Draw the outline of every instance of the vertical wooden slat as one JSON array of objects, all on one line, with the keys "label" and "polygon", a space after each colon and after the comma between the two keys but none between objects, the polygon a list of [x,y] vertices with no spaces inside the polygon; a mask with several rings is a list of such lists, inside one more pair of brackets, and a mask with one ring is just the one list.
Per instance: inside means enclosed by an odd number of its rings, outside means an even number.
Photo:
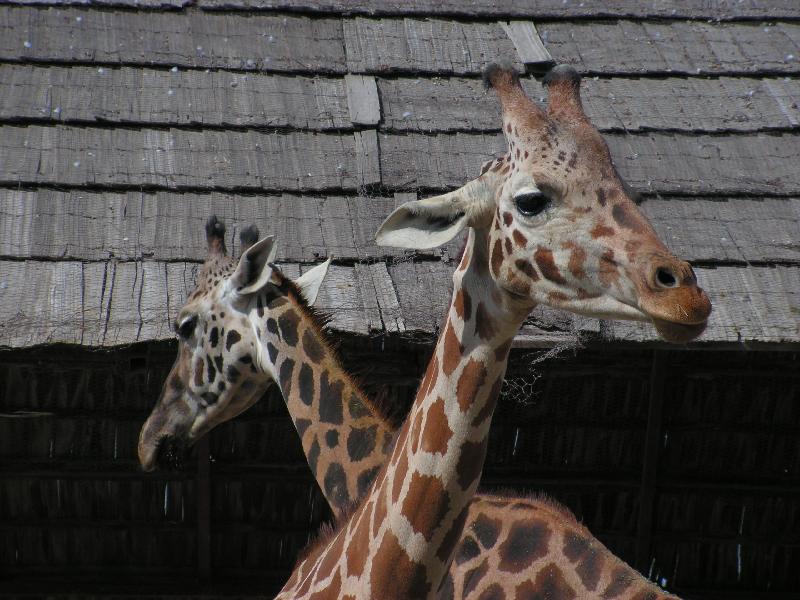
[{"label": "vertical wooden slat", "polygon": [[209,582],[211,577],[210,542],[210,458],[208,436],[204,436],[196,443],[198,460],[196,481],[197,495],[197,563],[198,579],[204,583]]},{"label": "vertical wooden slat", "polygon": [[358,173],[359,186],[365,186],[382,183],[381,170],[379,148],[377,133],[375,130],[366,130],[353,133],[355,144],[356,162]]},{"label": "vertical wooden slat", "polygon": [[662,433],[663,399],[663,392],[666,376],[666,361],[665,350],[654,350],[649,386],[649,403],[644,456],[640,493],[637,532],[635,567],[645,574],[650,562],[652,540],[653,534],[653,518],[657,477],[659,445]]},{"label": "vertical wooden slat", "polygon": [[353,124],[369,126],[379,124],[381,116],[377,86],[375,77],[349,74],[344,77],[350,118]]},{"label": "vertical wooden slat", "polygon": [[549,68],[555,62],[541,40],[533,22],[529,21],[512,21],[499,23],[506,33],[517,51],[520,61],[527,66],[543,69]]}]

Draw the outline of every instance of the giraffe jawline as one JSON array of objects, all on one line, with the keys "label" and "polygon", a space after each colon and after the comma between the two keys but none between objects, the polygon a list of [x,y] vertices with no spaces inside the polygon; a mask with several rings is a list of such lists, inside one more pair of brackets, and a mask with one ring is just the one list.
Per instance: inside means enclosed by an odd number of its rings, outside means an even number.
[{"label": "giraffe jawline", "polygon": [[707,321],[695,324],[681,324],[654,318],[652,318],[653,325],[658,333],[665,341],[678,344],[690,342],[700,336],[706,328]]}]

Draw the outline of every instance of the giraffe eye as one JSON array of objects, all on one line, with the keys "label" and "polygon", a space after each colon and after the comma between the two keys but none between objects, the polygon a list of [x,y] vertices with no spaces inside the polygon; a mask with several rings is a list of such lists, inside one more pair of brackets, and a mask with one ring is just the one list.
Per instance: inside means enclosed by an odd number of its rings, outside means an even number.
[{"label": "giraffe eye", "polygon": [[194,332],[195,328],[197,324],[197,315],[192,315],[194,316],[187,317],[176,326],[176,331],[180,338],[184,340],[188,340]]},{"label": "giraffe eye", "polygon": [[537,215],[547,208],[550,201],[547,196],[540,192],[530,192],[517,195],[514,198],[514,202],[517,209],[523,216],[529,217]]}]

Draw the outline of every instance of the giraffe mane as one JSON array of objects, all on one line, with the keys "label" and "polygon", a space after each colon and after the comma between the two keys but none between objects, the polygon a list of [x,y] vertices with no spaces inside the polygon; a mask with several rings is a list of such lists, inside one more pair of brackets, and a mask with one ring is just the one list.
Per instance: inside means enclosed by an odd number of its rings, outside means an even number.
[{"label": "giraffe mane", "polygon": [[[289,297],[308,319],[317,334],[321,342],[329,352],[333,361],[338,364],[342,364],[339,348],[339,343],[331,333],[330,327],[331,315],[310,305],[295,282],[276,267],[274,273],[278,280],[278,287]],[[342,369],[342,375],[348,379],[354,390],[358,392],[360,399],[371,413],[383,421],[392,429],[397,429],[399,425],[396,413],[385,399],[377,400],[365,393],[362,375]],[[368,367],[358,369],[363,373]]]},{"label": "giraffe mane", "polygon": [[585,529],[583,525],[569,508],[545,492],[539,491],[527,493],[522,493],[511,488],[503,488],[493,491],[479,490],[479,496],[482,498],[505,501],[512,503],[523,503],[536,505],[538,508],[543,509],[557,517],[561,520]]}]

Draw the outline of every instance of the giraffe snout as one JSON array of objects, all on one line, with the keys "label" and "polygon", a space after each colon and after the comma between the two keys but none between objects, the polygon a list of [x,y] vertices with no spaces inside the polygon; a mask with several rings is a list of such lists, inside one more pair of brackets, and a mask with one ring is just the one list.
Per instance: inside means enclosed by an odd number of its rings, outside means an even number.
[{"label": "giraffe snout", "polygon": [[711,313],[711,302],[703,289],[699,287],[695,273],[689,263],[672,258],[665,258],[653,261],[648,279],[648,286],[651,290],[649,301],[645,298],[643,303],[652,315],[676,323],[698,324],[706,321]]},{"label": "giraffe snout", "polygon": [[644,277],[644,285],[639,286],[639,305],[641,310],[649,316],[662,338],[670,342],[684,343],[696,338],[703,332],[712,309],[710,300],[704,291],[698,284],[696,276],[692,268],[688,263],[669,256],[660,255],[652,258],[645,270]]}]

